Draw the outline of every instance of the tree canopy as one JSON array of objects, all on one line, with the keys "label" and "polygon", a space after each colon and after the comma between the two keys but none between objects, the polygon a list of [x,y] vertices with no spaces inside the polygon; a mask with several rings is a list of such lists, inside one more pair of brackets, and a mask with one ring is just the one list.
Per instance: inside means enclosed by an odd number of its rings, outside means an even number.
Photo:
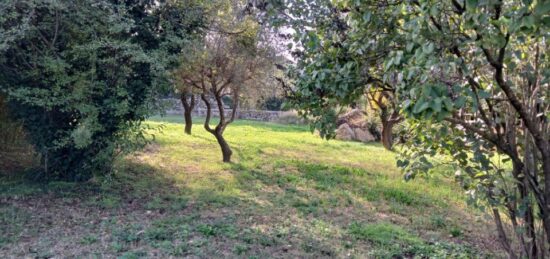
[{"label": "tree canopy", "polygon": [[[501,243],[511,256],[539,257],[544,249],[544,235],[537,231],[537,224],[543,224],[548,239],[550,231],[550,157],[549,91],[550,75],[548,45],[550,22],[550,1],[455,0],[449,1],[287,1],[264,1],[256,6],[263,11],[268,21],[284,30],[291,27],[296,64],[289,69],[293,103],[324,136],[332,137],[339,109],[354,102],[364,94],[373,91],[392,92],[396,111],[407,119],[411,136],[398,162],[409,179],[419,174],[424,175],[436,170],[438,166],[431,157],[446,156],[445,165],[458,169],[456,174],[474,203],[488,207],[494,215]],[[503,228],[500,219],[501,211],[509,216],[519,234],[519,246],[515,245]]]}]

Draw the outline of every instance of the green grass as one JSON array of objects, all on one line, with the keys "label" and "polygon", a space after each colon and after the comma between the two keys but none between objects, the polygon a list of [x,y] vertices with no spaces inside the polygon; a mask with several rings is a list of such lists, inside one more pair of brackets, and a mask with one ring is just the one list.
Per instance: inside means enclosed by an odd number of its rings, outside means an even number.
[{"label": "green grass", "polygon": [[212,258],[323,257],[390,258],[394,256],[463,257],[477,256],[499,252],[492,242],[492,230],[479,212],[466,208],[460,188],[444,178],[434,177],[406,182],[395,166],[395,154],[384,150],[381,145],[323,140],[309,132],[307,127],[245,121],[237,121],[229,126],[225,135],[234,152],[232,163],[222,163],[220,150],[213,136],[204,130],[196,118],[192,136],[183,134],[182,118],[173,116],[166,118],[154,117],[147,124],[164,129],[155,133],[154,143],[143,150],[118,160],[113,174],[83,184],[51,183],[46,186],[26,183],[12,179],[0,181],[0,256],[31,257],[45,254],[60,257],[115,257],[127,258],[185,256]]}]

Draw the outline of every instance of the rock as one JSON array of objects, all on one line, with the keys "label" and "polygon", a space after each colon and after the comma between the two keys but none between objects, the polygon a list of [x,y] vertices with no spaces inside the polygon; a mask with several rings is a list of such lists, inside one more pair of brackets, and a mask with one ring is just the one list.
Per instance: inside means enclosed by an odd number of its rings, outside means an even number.
[{"label": "rock", "polygon": [[341,140],[354,140],[355,138],[355,134],[354,132],[347,123],[343,123],[345,124],[340,125],[336,131],[336,139]]},{"label": "rock", "polygon": [[364,121],[365,117],[363,113],[360,109],[353,109],[348,112],[342,115],[338,118],[337,125],[339,126],[343,124],[347,124],[351,127],[358,127],[360,123]]},{"label": "rock", "polygon": [[360,128],[355,128],[354,131],[355,135],[355,139],[362,142],[370,142],[375,141],[375,138],[368,130],[364,130]]}]

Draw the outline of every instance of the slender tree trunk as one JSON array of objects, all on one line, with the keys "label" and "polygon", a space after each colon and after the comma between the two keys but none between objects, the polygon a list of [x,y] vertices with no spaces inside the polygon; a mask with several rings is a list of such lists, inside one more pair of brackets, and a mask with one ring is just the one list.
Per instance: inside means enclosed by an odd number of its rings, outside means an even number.
[{"label": "slender tree trunk", "polygon": [[216,130],[214,133],[214,135],[220,146],[222,152],[223,158],[223,162],[227,162],[225,163],[231,162],[231,159],[232,151],[230,147],[226,141],[223,136],[223,132]]},{"label": "slender tree trunk", "polygon": [[543,210],[543,216],[542,214],[544,225],[544,229],[546,233],[546,243],[547,241],[549,245],[550,243],[550,154],[544,154],[543,152],[542,157],[542,171],[544,175],[544,196],[545,200],[543,201],[547,204],[543,204],[547,207]]},{"label": "slender tree trunk", "polygon": [[392,150],[393,146],[393,140],[392,131],[394,124],[393,122],[387,121],[384,123],[383,121],[382,126],[381,141],[386,150]]},{"label": "slender tree trunk", "polygon": [[[542,209],[543,226],[546,233],[546,240],[547,244],[550,244],[550,155],[542,154],[542,164],[544,179],[544,186],[545,184],[544,195],[545,197],[544,201],[546,208]],[[546,251],[550,252],[550,248]]]},{"label": "slender tree trunk", "polygon": [[[214,96],[216,100],[218,106],[219,116],[219,120],[218,124],[216,128],[212,129],[209,124],[211,116],[212,109],[211,104],[204,92],[201,97],[205,104],[207,108],[207,112],[205,120],[204,127],[208,132],[214,135],[221,149],[223,158],[223,162],[231,162],[232,151],[229,145],[223,136],[224,131],[226,126],[233,121],[235,116],[234,110],[229,121],[226,121],[224,112],[223,103],[220,95],[215,95]],[[216,91],[212,91],[215,93],[218,93]]]},{"label": "slender tree trunk", "polygon": [[499,211],[495,207],[491,210],[493,211],[494,221],[496,225],[497,229],[497,233],[498,233],[501,244],[505,251],[508,253],[509,257],[514,259],[518,256],[514,253],[512,248],[510,244],[503,226]]},{"label": "slender tree trunk", "polygon": [[[187,93],[189,92],[185,92],[181,94],[180,99],[182,103],[182,105],[184,109],[185,129],[185,133],[191,135],[192,125],[192,112],[195,105],[195,96],[192,94]],[[190,95],[190,101],[186,100],[188,95]]]},{"label": "slender tree trunk", "polygon": [[192,116],[191,112],[188,111],[184,111],[185,127],[185,133],[189,135],[191,135],[192,125]]}]

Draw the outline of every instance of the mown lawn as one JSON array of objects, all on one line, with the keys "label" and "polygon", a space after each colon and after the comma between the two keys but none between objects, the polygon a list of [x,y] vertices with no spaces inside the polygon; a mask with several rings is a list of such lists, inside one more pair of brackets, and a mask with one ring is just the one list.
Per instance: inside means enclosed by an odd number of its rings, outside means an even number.
[{"label": "mown lawn", "polygon": [[404,182],[401,174],[395,167],[394,154],[383,149],[381,145],[322,140],[308,131],[306,127],[244,121],[238,121],[227,128],[226,137],[234,151],[233,163],[224,164],[215,139],[197,121],[192,136],[183,135],[182,119],[172,116],[165,118],[154,118],[148,123],[152,126],[164,125],[163,131],[155,134],[155,141],[144,150],[118,161],[113,174],[84,184],[54,182],[46,185],[28,184],[13,176],[0,178],[0,257],[59,257],[136,258],[144,257],[237,258],[312,258],[316,257],[363,258],[418,257],[460,258],[495,257],[499,255],[492,225],[483,214],[465,206],[462,191],[454,184],[441,177]]}]

